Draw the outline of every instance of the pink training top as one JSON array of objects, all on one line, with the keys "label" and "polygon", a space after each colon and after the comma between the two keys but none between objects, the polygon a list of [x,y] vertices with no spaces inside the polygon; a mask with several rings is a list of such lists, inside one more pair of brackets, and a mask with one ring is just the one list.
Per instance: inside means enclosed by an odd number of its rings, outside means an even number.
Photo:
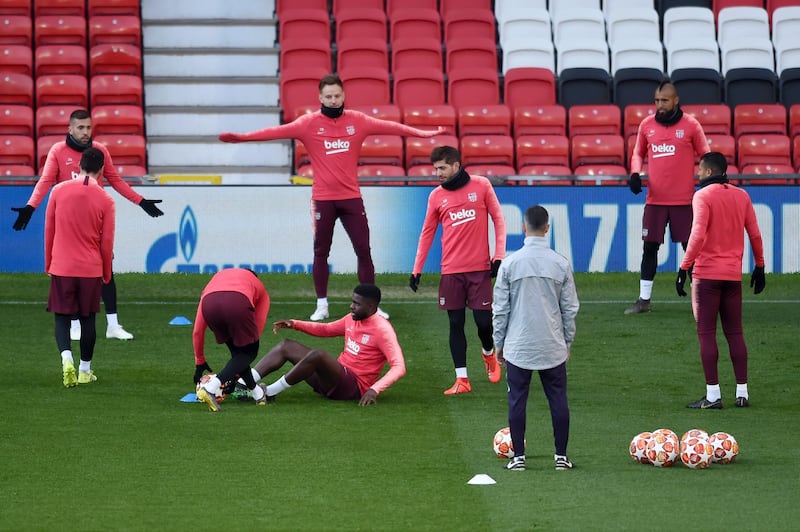
[{"label": "pink training top", "polygon": [[[37,182],[30,198],[27,203],[35,208],[39,206],[53,185],[67,180],[77,178],[80,174],[80,166],[81,152],[74,150],[63,141],[53,145],[48,153],[40,178]],[[122,179],[117,172],[106,146],[98,142],[93,142],[92,147],[99,149],[104,155],[105,164],[102,177],[98,181],[99,185],[103,187],[103,176],[115,190],[128,200],[138,205],[144,197],[132,189],[130,185]]]},{"label": "pink training top", "polygon": [[690,205],[695,189],[695,158],[707,153],[709,149],[702,127],[696,119],[685,112],[678,122],[669,126],[660,125],[655,119],[655,115],[649,115],[640,123],[636,142],[631,160],[631,173],[640,173],[646,155],[648,162],[647,187],[646,204],[663,205]]},{"label": "pink training top", "polygon": [[741,280],[744,242],[742,232],[746,229],[755,259],[755,265],[761,267],[765,265],[761,234],[750,198],[746,191],[729,184],[711,184],[700,189],[693,198],[693,222],[686,252],[679,268],[686,270],[694,263],[693,278],[716,280]]},{"label": "pink training top", "polygon": [[466,185],[454,191],[449,191],[440,185],[430,193],[413,269],[413,275],[421,273],[435,234],[438,224],[442,223],[442,250],[441,273],[446,274],[489,270],[491,266],[488,237],[488,214],[492,217],[495,235],[495,251],[493,260],[500,260],[505,257],[506,245],[506,226],[500,205],[489,179],[474,174]]},{"label": "pink training top", "polygon": [[[406,373],[404,358],[394,330],[389,321],[376,314],[362,320],[354,320],[350,313],[341,319],[328,323],[292,320],[292,328],[317,337],[345,336],[344,348],[337,361],[352,372],[356,378],[362,395],[371,388],[378,394],[389,388]],[[379,379],[380,373],[387,361],[390,368],[383,377]]]},{"label": "pink training top", "polygon": [[346,109],[340,118],[334,119],[325,116],[319,111],[303,115],[290,123],[242,134],[223,134],[219,137],[226,141],[260,141],[293,138],[301,140],[307,149],[314,171],[314,177],[312,187],[312,200],[335,200],[360,198],[361,194],[358,182],[357,167],[362,144],[366,136],[378,134],[431,137],[441,133],[437,131],[422,130],[399,123],[377,119],[360,112]]},{"label": "pink training top", "polygon": [[111,280],[115,224],[115,206],[113,198],[93,179],[84,176],[79,179],[63,182],[54,187],[46,209],[45,220],[45,271],[49,274],[65,277],[102,278],[107,284]]},{"label": "pink training top", "polygon": [[[258,328],[258,335],[261,336],[266,322],[270,306],[270,298],[263,284],[251,271],[240,268],[228,268],[217,272],[202,291],[200,301],[207,295],[214,292],[237,292],[246,296],[255,310],[255,317]],[[204,354],[204,341],[207,324],[201,310],[202,305],[198,304],[193,331],[193,342],[196,364],[203,364],[206,360]]]}]

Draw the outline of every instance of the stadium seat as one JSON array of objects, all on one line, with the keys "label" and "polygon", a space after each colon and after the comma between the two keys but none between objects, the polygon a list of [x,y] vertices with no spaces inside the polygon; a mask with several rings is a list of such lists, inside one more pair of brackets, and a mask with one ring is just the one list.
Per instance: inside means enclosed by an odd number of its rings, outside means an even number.
[{"label": "stadium seat", "polygon": [[17,73],[29,76],[33,76],[33,56],[30,46],[5,44],[0,46],[0,70],[3,73]]},{"label": "stadium seat", "polygon": [[[504,50],[515,43],[534,39],[552,41],[551,34],[551,21],[549,13],[546,8],[538,7],[517,7],[509,10],[505,18],[497,18],[500,44]],[[497,5],[502,3],[497,1]]]},{"label": "stadium seat", "polygon": [[498,105],[472,105],[462,106],[458,108],[458,131],[460,136],[471,135],[511,135],[511,114],[509,108],[505,105],[500,104]]},{"label": "stadium seat", "polygon": [[800,104],[794,104],[789,109],[789,136],[794,137],[800,135]]},{"label": "stadium seat", "polygon": [[278,27],[279,31],[279,42],[281,43],[288,39],[303,39],[313,35],[315,39],[321,38],[326,40],[326,42],[330,42],[331,38],[331,32],[329,16],[327,10],[301,9],[287,9],[280,18]]},{"label": "stadium seat", "polygon": [[765,68],[743,68],[729,70],[725,75],[724,87],[726,103],[732,108],[745,103],[764,103],[769,104],[777,102],[777,77],[771,69]]},{"label": "stadium seat", "polygon": [[144,135],[144,118],[142,108],[138,106],[126,105],[114,105],[112,106],[99,106],[92,109],[91,114],[93,135]]},{"label": "stadium seat", "polygon": [[675,86],[680,96],[681,104],[720,104],[723,100],[723,79],[718,70],[702,68],[687,68],[672,71],[670,77],[671,81]]},{"label": "stadium seat", "polygon": [[310,68],[318,70],[323,69],[327,71],[332,71],[331,49],[330,42],[324,37],[307,36],[300,38],[299,37],[281,39],[280,46],[279,68],[281,73],[285,72],[288,69],[295,69]]},{"label": "stadium seat", "polygon": [[786,69],[781,73],[779,80],[779,85],[780,103],[789,108],[790,108],[797,104],[800,104],[800,67],[796,68]]},{"label": "stadium seat", "polygon": [[85,0],[33,0],[33,14],[35,17],[52,15],[57,16],[76,16],[85,17]]},{"label": "stadium seat", "polygon": [[139,177],[146,176],[148,173],[146,168],[142,166],[132,165],[114,165],[117,172],[121,177],[126,178]]},{"label": "stadium seat", "polygon": [[780,48],[776,48],[776,72],[780,75],[786,70],[800,68],[800,42],[794,41],[790,41],[790,43],[786,43]]},{"label": "stadium seat", "polygon": [[405,142],[405,166],[410,172],[411,167],[419,165],[431,166],[430,156],[433,149],[438,146],[447,146],[458,147],[459,143],[458,138],[452,135],[436,135],[438,136],[425,138],[423,137],[406,137]]},{"label": "stadium seat", "polygon": [[4,72],[0,77],[0,103],[5,104],[24,105],[32,108],[34,104],[34,90],[32,77],[27,75],[13,72]]},{"label": "stadium seat", "polygon": [[572,42],[581,40],[596,41],[606,43],[606,30],[605,21],[602,11],[598,8],[583,8],[574,5],[568,10],[562,11],[552,16],[553,40],[555,47],[560,50]]},{"label": "stadium seat", "polygon": [[694,116],[702,126],[705,135],[714,134],[730,135],[732,130],[731,110],[727,105],[721,104],[710,104],[706,105],[700,104],[691,104],[687,105],[681,105],[682,112]]},{"label": "stadium seat", "polygon": [[576,105],[569,108],[568,115],[568,134],[570,138],[576,135],[617,135],[621,134],[621,116],[619,107],[612,104],[599,105]]},{"label": "stadium seat", "polygon": [[394,71],[394,103],[403,109],[408,106],[427,105],[440,105],[445,103],[445,87],[443,74],[441,70],[431,69],[415,68],[410,70]]},{"label": "stadium seat", "polygon": [[140,0],[88,0],[87,5],[88,16],[107,15],[123,15],[140,16]]},{"label": "stadium seat", "polygon": [[503,72],[504,74],[513,69],[526,68],[543,68],[555,73],[555,50],[552,43],[549,39],[526,39],[526,40],[510,43],[503,48]]},{"label": "stadium seat", "polygon": [[666,79],[663,71],[655,68],[627,68],[616,71],[613,77],[613,85],[614,103],[618,106],[623,109],[631,105],[635,105],[649,103],[653,101],[654,93],[659,84]]},{"label": "stadium seat", "polygon": [[[438,186],[439,182],[436,176],[436,171],[431,164],[419,165],[413,166],[407,169],[407,176],[416,178],[412,180],[409,180],[409,184],[419,186]],[[431,179],[424,179],[427,177]]]},{"label": "stadium seat", "polygon": [[506,183],[512,185],[538,185],[561,186],[570,186],[574,183],[572,170],[569,166],[553,165],[528,165],[518,169],[518,174],[519,178],[506,180]]},{"label": "stadium seat", "polygon": [[797,6],[797,0],[766,0],[766,8],[770,17],[773,17],[776,10],[785,7],[793,7]]},{"label": "stadium seat", "polygon": [[329,6],[328,0],[275,0],[275,13],[279,19],[287,13],[296,10],[315,10],[328,12]]},{"label": "stadium seat", "polygon": [[787,110],[783,105],[777,104],[744,104],[737,106],[734,110],[734,136],[738,138],[741,134],[751,134],[755,133],[768,134],[781,134],[785,135],[787,132]]},{"label": "stadium seat", "polygon": [[448,128],[454,135],[456,130],[457,121],[455,108],[448,104],[443,104],[439,105],[411,105],[403,107],[403,123],[415,127],[422,129],[434,130],[440,126]]},{"label": "stadium seat", "polygon": [[742,68],[763,68],[774,70],[775,60],[774,49],[772,43],[769,39],[741,39],[734,42],[728,43],[725,47],[721,47],[722,69],[722,74],[726,76],[730,70]]},{"label": "stadium seat", "polygon": [[[37,174],[35,170],[32,166],[24,165],[8,165],[0,164],[0,176],[5,177],[35,177]],[[2,183],[5,184],[17,184],[14,182],[9,183]]]},{"label": "stadium seat", "polygon": [[627,139],[638,134],[639,125],[645,117],[655,114],[655,107],[651,104],[639,104],[637,105],[629,105],[624,108],[623,117],[623,136]]},{"label": "stadium seat", "polygon": [[507,71],[504,78],[504,103],[513,110],[519,107],[535,105],[551,105],[556,103],[556,89],[554,73],[550,70],[545,68],[516,68]]},{"label": "stadium seat", "polygon": [[[618,185],[627,184],[628,172],[626,167],[622,165],[604,164],[590,164],[580,166],[574,169],[574,174],[576,177],[575,184],[587,186],[602,185]],[[593,177],[605,179],[590,179]]]},{"label": "stadium seat", "polygon": [[743,170],[747,165],[758,164],[768,164],[791,165],[791,139],[786,135],[779,135],[757,134],[750,135],[746,134],[739,137],[737,141],[737,151],[738,155],[737,166]]},{"label": "stadium seat", "polygon": [[86,43],[87,33],[85,17],[77,16],[40,16],[34,18],[34,38],[37,46],[48,45],[76,45],[85,47]]},{"label": "stadium seat", "polygon": [[[625,161],[628,168],[630,168],[633,155],[637,139],[637,135],[632,135],[625,138],[625,153],[626,157]],[[646,153],[641,166],[640,174],[646,175],[648,168],[648,158]]]},{"label": "stadium seat", "polygon": [[84,76],[87,74],[87,55],[85,47],[74,45],[45,45],[39,46],[35,49],[35,77],[46,75],[61,74],[74,74]]},{"label": "stadium seat", "polygon": [[88,19],[89,48],[99,44],[128,44],[141,47],[142,43],[141,28],[141,22],[139,16],[95,16]]},{"label": "stadium seat", "polygon": [[5,0],[0,6],[0,17],[8,15],[30,17],[32,13],[31,8],[31,0]]},{"label": "stadium seat", "polygon": [[733,136],[726,134],[706,134],[706,139],[710,150],[719,152],[724,155],[729,166],[737,164],[736,155],[736,141]]},{"label": "stadium seat", "polygon": [[448,103],[457,108],[467,105],[494,105],[499,104],[500,92],[499,84],[496,70],[484,69],[466,69],[448,72]]},{"label": "stadium seat", "polygon": [[745,184],[758,184],[781,185],[787,185],[794,184],[794,178],[795,170],[791,165],[779,164],[749,164],[741,169],[741,174],[763,175],[766,176],[780,174],[784,175],[789,174],[792,176],[780,179],[747,179]]},{"label": "stadium seat", "polygon": [[494,164],[514,166],[514,143],[512,137],[500,135],[473,135],[460,138],[460,147],[462,158],[462,163],[464,166],[480,164]]},{"label": "stadium seat", "polygon": [[663,41],[665,48],[669,49],[675,46],[691,41],[716,41],[716,25],[714,13],[711,9],[700,7],[676,7],[668,10],[663,17]]},{"label": "stadium seat", "polygon": [[514,136],[519,137],[525,135],[555,135],[566,136],[567,130],[566,109],[562,106],[558,104],[553,104],[549,105],[531,106],[529,107],[525,106],[517,107],[514,111],[513,122]]},{"label": "stadium seat", "polygon": [[362,68],[376,68],[389,71],[389,60],[386,41],[381,39],[367,38],[347,38],[337,42],[337,71],[341,72],[351,70]]},{"label": "stadium seat", "polygon": [[302,141],[296,139],[293,141],[294,149],[294,167],[298,168],[302,167],[311,163],[309,154],[307,149]]},{"label": "stadium seat", "polygon": [[487,69],[496,73],[498,69],[497,55],[495,42],[487,37],[477,37],[469,39],[459,38],[453,39],[447,42],[446,59],[446,69],[448,73],[471,68]]},{"label": "stadium seat", "polygon": [[357,173],[360,185],[381,186],[405,186],[406,181],[402,179],[398,180],[392,178],[403,177],[407,174],[402,166],[373,164],[357,166]]},{"label": "stadium seat", "polygon": [[0,135],[22,135],[33,136],[34,114],[32,108],[24,105],[0,104]]},{"label": "stadium seat", "polygon": [[104,144],[107,148],[115,165],[132,165],[146,167],[146,144],[144,136],[134,135],[96,135],[93,140]]},{"label": "stadium seat", "polygon": [[570,163],[569,151],[570,147],[569,140],[566,136],[558,135],[524,135],[516,138],[516,153],[517,167],[521,173],[526,166],[537,165],[535,166],[548,165],[563,166],[568,167]]},{"label": "stadium seat", "polygon": [[795,49],[794,56],[798,47],[797,36],[800,32],[800,5],[796,5],[789,7],[781,7],[776,9],[772,14],[772,40],[776,51],[777,69],[778,75],[783,70],[782,65],[785,60],[779,57],[785,53]]},{"label": "stadium seat", "polygon": [[[654,0],[604,0],[602,8],[604,16],[607,20],[614,17],[619,12],[623,13],[629,10],[640,9],[654,9]],[[658,17],[658,13],[656,12],[656,16]]]},{"label": "stadium seat", "polygon": [[402,166],[403,162],[403,140],[401,136],[395,135],[370,135],[365,138],[362,144],[361,151],[359,158],[359,164],[372,164],[395,165]]},{"label": "stadium seat", "polygon": [[609,74],[609,50],[605,40],[576,39],[578,38],[562,43],[561,47],[557,49],[556,57],[557,73],[559,76],[563,75],[565,70],[588,69],[599,69]]},{"label": "stadium seat", "polygon": [[792,151],[793,155],[792,164],[799,174],[800,172],[800,136],[795,136],[792,141],[793,147]]},{"label": "stadium seat", "polygon": [[711,10],[712,6],[712,0],[658,0],[657,4],[657,8],[659,12],[659,16],[663,20],[665,14],[668,10],[680,7],[699,7]]},{"label": "stadium seat", "polygon": [[4,15],[0,17],[0,44],[6,45],[9,44],[21,45],[31,47],[33,42],[32,37],[33,33],[32,31],[31,18],[26,16],[12,15]]},{"label": "stadium seat", "polygon": [[412,11],[421,10],[433,10],[438,12],[438,0],[387,0],[386,3],[385,10],[390,19],[396,12],[402,12],[406,10]]},{"label": "stadium seat", "polygon": [[90,96],[91,106],[114,104],[143,105],[143,95],[142,80],[141,76],[126,75],[111,74],[92,76],[90,80]]},{"label": "stadium seat", "polygon": [[434,38],[419,37],[415,38],[406,37],[392,41],[392,67],[393,71],[417,68],[429,68],[443,70],[444,66],[441,41]]},{"label": "stadium seat", "polygon": [[69,123],[69,118],[72,112],[82,107],[71,105],[48,105],[36,108],[36,121],[35,136],[38,138],[50,135],[65,135],[67,131]]},{"label": "stadium seat", "polygon": [[332,0],[331,12],[336,19],[343,13],[349,11],[363,9],[377,9],[384,10],[384,4],[383,0]]},{"label": "stadium seat", "polygon": [[88,108],[88,84],[85,76],[64,74],[62,75],[51,75],[41,76],[36,79],[36,106],[51,105],[73,105],[84,108]]},{"label": "stadium seat", "polygon": [[488,38],[494,42],[497,40],[495,30],[495,21],[492,9],[478,9],[460,8],[451,10],[442,13],[442,17],[445,43],[451,42],[455,39]]},{"label": "stadium seat", "polygon": [[516,170],[512,165],[496,164],[472,164],[464,167],[465,171],[471,175],[480,175],[488,178],[499,177],[504,177],[516,175]]},{"label": "stadium seat", "polygon": [[89,52],[89,64],[90,72],[92,76],[100,74],[118,74],[141,75],[142,71],[142,55],[141,51],[138,47],[126,44],[101,44],[91,48]]},{"label": "stadium seat", "polygon": [[619,42],[610,48],[611,58],[611,71],[612,75],[623,69],[647,69],[651,68],[660,71],[664,71],[664,51],[660,41],[657,39],[651,39],[632,42],[627,41]]},{"label": "stadium seat", "polygon": [[304,69],[291,69],[281,73],[280,80],[280,105],[282,109],[283,122],[291,121],[295,116],[295,110],[312,102],[316,102],[319,98],[319,90],[318,85],[321,78],[330,73],[328,70],[320,68],[314,69],[302,68]]},{"label": "stadium seat", "polygon": [[22,165],[34,167],[34,147],[33,140],[30,136],[24,135],[0,135],[0,164],[5,165]]},{"label": "stadium seat", "polygon": [[57,143],[64,141],[65,136],[64,133],[56,135],[45,135],[36,139],[36,167],[40,173],[44,166],[48,154],[52,146]]},{"label": "stadium seat", "polygon": [[337,42],[346,39],[356,38],[367,39],[381,39],[385,42],[388,42],[387,33],[387,22],[385,12],[381,9],[374,9],[364,8],[362,9],[351,9],[341,12],[336,19],[336,30]]},{"label": "stadium seat", "polygon": [[392,43],[402,39],[435,38],[441,47],[442,37],[441,18],[437,10],[419,8],[421,9],[403,9],[397,10],[391,13],[389,22],[391,39]]},{"label": "stadium seat", "polygon": [[612,78],[606,70],[595,68],[575,68],[562,71],[558,81],[558,100],[560,104],[567,108],[573,105],[590,104],[606,104],[611,103]]},{"label": "stadium seat", "polygon": [[576,135],[571,138],[571,165],[574,171],[578,166],[585,165],[608,164],[619,165],[624,165],[625,161],[625,152],[624,141],[621,135]]},{"label": "stadium seat", "polygon": [[607,41],[611,49],[616,47],[629,48],[638,43],[654,40],[660,44],[660,26],[658,14],[651,3],[649,7],[632,7],[622,10],[616,10],[605,15],[607,31]]},{"label": "stadium seat", "polygon": [[370,67],[354,67],[347,70],[340,70],[339,74],[346,88],[347,101],[353,105],[385,105],[391,103],[389,74],[387,69]]},{"label": "stadium seat", "polygon": [[488,10],[493,16],[492,7],[492,0],[440,0],[440,5],[439,7],[442,18],[453,12],[457,12],[463,9]]},{"label": "stadium seat", "polygon": [[[390,104],[381,105],[349,106],[350,109],[356,110],[364,113],[374,118],[396,122],[402,122],[402,113],[398,106]],[[313,108],[314,112],[319,108]]]},{"label": "stadium seat", "polygon": [[675,43],[666,48],[667,62],[667,71],[671,76],[675,71],[685,69],[708,69],[720,72],[720,51],[717,41],[712,39],[694,39],[690,40],[682,40]]},{"label": "stadium seat", "polygon": [[751,1],[745,0],[746,4],[739,0],[728,0],[722,8],[715,6],[714,11],[717,23],[718,40],[722,48],[729,40],[754,37],[758,38],[769,37],[769,17],[762,0]]}]

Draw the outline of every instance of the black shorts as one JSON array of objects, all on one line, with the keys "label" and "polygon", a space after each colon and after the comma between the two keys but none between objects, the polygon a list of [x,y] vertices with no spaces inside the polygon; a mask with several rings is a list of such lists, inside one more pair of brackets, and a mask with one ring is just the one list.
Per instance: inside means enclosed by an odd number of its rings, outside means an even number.
[{"label": "black shorts", "polygon": [[47,311],[57,314],[68,315],[74,317],[82,316],[86,317],[93,313],[99,313],[102,290],[102,277],[93,278],[77,277],[66,277],[51,275],[51,280],[47,307]]}]

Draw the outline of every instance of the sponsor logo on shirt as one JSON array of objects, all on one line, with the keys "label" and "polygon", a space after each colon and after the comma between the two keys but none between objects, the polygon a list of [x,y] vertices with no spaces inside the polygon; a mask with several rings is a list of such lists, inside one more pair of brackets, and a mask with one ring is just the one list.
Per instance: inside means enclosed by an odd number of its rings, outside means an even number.
[{"label": "sponsor logo on shirt", "polygon": [[345,140],[338,139],[333,141],[324,140],[324,146],[326,150],[326,155],[330,155],[339,153],[348,152],[350,147],[350,142]]},{"label": "sponsor logo on shirt", "polygon": [[359,344],[354,340],[352,338],[348,337],[346,343],[346,349],[350,352],[355,355],[359,355],[360,348]]},{"label": "sponsor logo on shirt", "polygon": [[71,171],[71,179],[73,179],[74,180],[79,178],[80,177],[80,173],[75,171]]},{"label": "sponsor logo on shirt", "polygon": [[670,156],[674,156],[676,153],[676,146],[669,144],[664,143],[660,144],[651,144],[651,156],[653,159],[658,158]]},{"label": "sponsor logo on shirt", "polygon": [[460,225],[464,223],[471,222],[476,220],[476,211],[473,209],[469,209],[463,208],[459,211],[451,211],[448,213],[450,218],[452,222],[451,226],[455,226]]}]

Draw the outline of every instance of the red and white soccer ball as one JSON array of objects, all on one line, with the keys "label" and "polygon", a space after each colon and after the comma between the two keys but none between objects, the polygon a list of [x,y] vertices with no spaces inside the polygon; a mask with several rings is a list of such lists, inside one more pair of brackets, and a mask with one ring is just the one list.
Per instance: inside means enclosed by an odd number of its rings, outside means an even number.
[{"label": "red and white soccer ball", "polygon": [[651,438],[646,447],[646,458],[656,467],[669,467],[673,465],[678,458],[679,450],[679,442],[675,433],[668,429],[658,429],[652,432]]},{"label": "red and white soccer ball", "polygon": [[690,469],[705,469],[711,465],[713,449],[707,438],[703,438],[701,434],[696,436],[688,436],[681,441],[680,450],[681,461]]},{"label": "red and white soccer ball", "polygon": [[708,441],[712,449],[712,461],[715,463],[727,464],[733,462],[738,454],[739,450],[739,445],[735,438],[730,434],[723,432],[717,432],[710,435]]},{"label": "red and white soccer ball", "polygon": [[[216,376],[216,374],[206,374],[201,377],[199,382],[196,387],[196,390],[199,391],[202,386],[209,382],[212,378]],[[219,403],[224,400],[226,396],[224,392],[222,387],[220,387],[215,395]]]},{"label": "red and white soccer ball", "polygon": [[630,443],[629,452],[633,460],[639,463],[648,464],[650,463],[647,457],[647,446],[653,435],[649,432],[643,432],[635,435]]},{"label": "red and white soccer ball", "polygon": [[511,435],[510,427],[506,427],[497,431],[493,439],[493,449],[495,454],[500,458],[510,459],[514,457],[514,450]]},{"label": "red and white soccer ball", "polygon": [[689,437],[700,437],[705,439],[709,439],[709,434],[705,430],[699,429],[690,429],[681,436],[681,443]]}]

